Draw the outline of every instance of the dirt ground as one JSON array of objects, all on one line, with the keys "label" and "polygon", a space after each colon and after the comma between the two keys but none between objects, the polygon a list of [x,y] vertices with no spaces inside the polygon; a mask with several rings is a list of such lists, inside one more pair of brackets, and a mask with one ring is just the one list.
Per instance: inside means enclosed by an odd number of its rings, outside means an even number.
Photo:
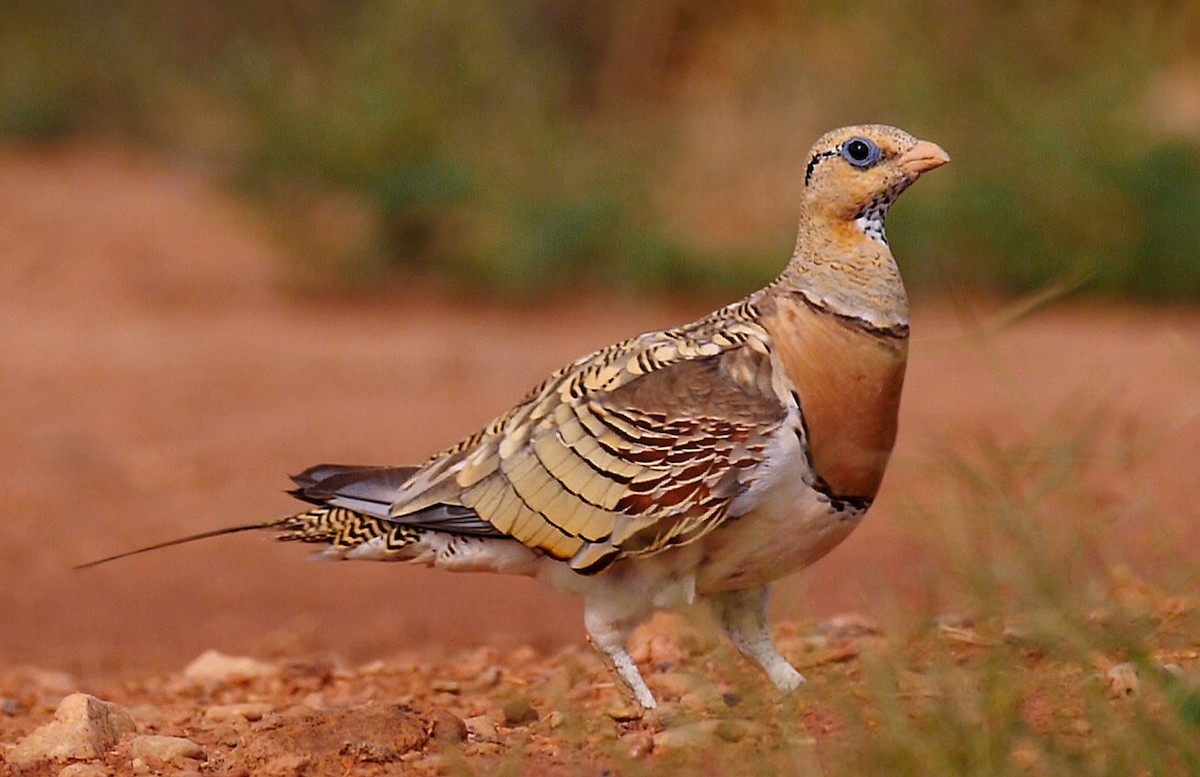
[{"label": "dirt ground", "polygon": [[[57,698],[91,688],[129,707],[144,728],[207,737],[205,773],[303,773],[314,764],[212,755],[256,726],[317,739],[322,726],[359,727],[323,710],[407,698],[391,731],[412,731],[408,744],[367,744],[338,756],[386,773],[390,764],[444,770],[425,742],[455,737],[453,721],[435,727],[438,708],[505,721],[502,705],[517,690],[545,682],[599,709],[616,701],[584,644],[580,603],[521,579],[447,574],[395,565],[311,563],[303,550],[242,535],[155,553],[81,573],[73,564],[173,536],[280,514],[293,509],[285,476],[314,463],[410,463],[476,429],[559,364],[612,340],[700,315],[707,305],[617,297],[546,299],[526,307],[479,304],[417,290],[368,299],[291,293],[279,282],[280,250],[268,227],[215,185],[203,171],[91,147],[0,151],[0,469],[5,515],[0,521],[0,695],[13,702],[0,717],[0,744],[10,743],[50,719]],[[899,446],[880,499],[859,532],[815,568],[779,585],[775,615],[796,648],[804,630],[846,611],[884,619],[887,607],[914,607],[939,593],[937,557],[906,524],[905,499],[921,493],[931,451],[980,439],[1025,440],[1099,410],[1131,450],[1150,518],[1112,529],[1126,563],[1164,585],[1178,584],[1196,564],[1200,528],[1192,495],[1200,436],[1200,314],[1186,310],[1064,304],[995,329],[996,304],[917,300]],[[207,649],[267,659],[278,673],[216,688],[183,680],[181,669]],[[197,711],[258,699],[275,717]],[[638,643],[644,659],[671,626],[658,621]],[[484,756],[506,747],[473,730],[468,741]],[[555,721],[543,707],[538,724],[552,740]],[[810,710],[813,736],[826,729]]]}]

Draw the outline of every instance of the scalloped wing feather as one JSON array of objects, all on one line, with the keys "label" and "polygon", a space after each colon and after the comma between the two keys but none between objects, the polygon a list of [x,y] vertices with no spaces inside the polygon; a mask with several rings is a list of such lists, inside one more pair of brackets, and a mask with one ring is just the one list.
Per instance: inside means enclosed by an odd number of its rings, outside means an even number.
[{"label": "scalloped wing feather", "polygon": [[436,504],[461,504],[503,533],[587,572],[596,571],[622,556],[649,554],[699,538],[726,519],[732,499],[746,491],[788,411],[773,387],[767,340],[750,303],[742,302],[683,328],[645,335],[616,344],[570,364],[529,393],[523,402],[476,434],[425,463],[398,493],[389,519],[401,523],[419,523],[421,512]]}]

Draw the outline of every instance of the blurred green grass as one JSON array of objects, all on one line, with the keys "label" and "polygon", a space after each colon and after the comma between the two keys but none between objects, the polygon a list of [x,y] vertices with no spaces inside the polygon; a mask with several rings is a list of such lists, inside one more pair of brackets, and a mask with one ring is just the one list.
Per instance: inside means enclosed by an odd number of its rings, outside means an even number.
[{"label": "blurred green grass", "polygon": [[272,210],[293,248],[297,278],[364,286],[420,275],[499,294],[523,294],[583,282],[633,289],[740,292],[773,275],[787,255],[803,154],[815,136],[838,123],[885,120],[942,143],[956,162],[896,207],[892,241],[914,285],[1022,292],[1065,275],[1089,274],[1092,291],[1157,299],[1200,299],[1200,57],[1200,11],[1195,3],[1161,0],[1136,4],[1058,0],[1035,2],[901,0],[884,6],[866,3],[607,0],[586,4],[523,0],[481,4],[455,0],[312,0],[215,6],[198,0],[96,4],[75,0],[16,0],[0,6],[0,135],[14,142],[87,138],[131,142],[215,166]]}]

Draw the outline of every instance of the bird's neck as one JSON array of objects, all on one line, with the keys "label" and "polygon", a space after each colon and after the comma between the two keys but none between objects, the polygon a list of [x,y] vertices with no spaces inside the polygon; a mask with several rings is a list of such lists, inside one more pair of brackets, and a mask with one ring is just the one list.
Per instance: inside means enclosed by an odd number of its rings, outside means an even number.
[{"label": "bird's neck", "polygon": [[794,253],[787,267],[769,288],[771,293],[800,295],[811,306],[841,317],[861,321],[867,328],[899,334],[907,332],[909,313],[907,297],[899,270],[882,230],[882,215],[877,224],[858,223],[824,215],[810,216],[803,213]]}]

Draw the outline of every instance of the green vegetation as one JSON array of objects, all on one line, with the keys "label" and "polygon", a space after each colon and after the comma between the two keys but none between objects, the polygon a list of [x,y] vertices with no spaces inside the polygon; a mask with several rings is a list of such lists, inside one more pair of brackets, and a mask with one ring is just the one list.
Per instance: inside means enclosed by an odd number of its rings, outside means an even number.
[{"label": "green vegetation", "polygon": [[401,270],[502,293],[538,290],[581,279],[634,288],[739,291],[770,277],[789,247],[799,157],[818,133],[838,124],[862,120],[891,122],[942,143],[957,161],[897,208],[891,233],[915,283],[1022,291],[1064,275],[1090,274],[1093,290],[1153,298],[1200,299],[1200,108],[1200,9],[1188,2],[1108,3],[902,0],[896,3],[774,2],[743,7],[719,2],[587,3],[371,0],[251,3],[217,6],[195,0],[98,4],[72,0],[15,0],[0,7],[0,135],[19,141],[85,137],[131,141],[215,165],[275,211],[295,247],[298,275],[378,283]]}]

